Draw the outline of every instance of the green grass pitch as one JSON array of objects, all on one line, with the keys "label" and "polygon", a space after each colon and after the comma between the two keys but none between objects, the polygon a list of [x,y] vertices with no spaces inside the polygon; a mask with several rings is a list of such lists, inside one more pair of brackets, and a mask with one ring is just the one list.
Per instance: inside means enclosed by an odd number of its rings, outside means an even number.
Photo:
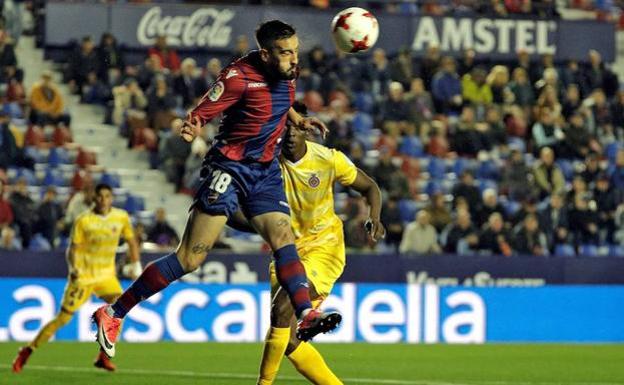
[{"label": "green grass pitch", "polygon": [[[347,384],[390,385],[552,385],[562,384],[583,385],[607,385],[624,384],[624,345],[427,345],[317,344],[318,348],[339,377]],[[254,384],[261,351],[261,344],[173,343],[136,344],[122,343],[118,345],[115,361],[118,366],[117,373],[106,373],[92,368],[91,364],[97,349],[95,343],[52,342],[36,352],[22,373],[14,376],[10,371],[10,365],[20,343],[0,343],[0,384],[84,384],[88,385],[127,384],[161,385],[194,384],[227,385]],[[307,383],[292,367],[289,361],[285,360],[276,384],[302,384]]]}]

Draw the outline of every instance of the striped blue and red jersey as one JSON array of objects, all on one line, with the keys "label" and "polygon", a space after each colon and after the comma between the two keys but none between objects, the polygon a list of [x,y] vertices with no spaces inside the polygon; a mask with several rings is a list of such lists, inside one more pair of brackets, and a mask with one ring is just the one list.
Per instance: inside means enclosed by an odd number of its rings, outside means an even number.
[{"label": "striped blue and red jersey", "polygon": [[295,95],[295,80],[269,80],[263,72],[258,51],[252,51],[247,55],[235,61],[223,69],[218,77],[196,107],[191,112],[191,118],[199,117],[202,125],[223,112],[223,117],[213,147],[217,149],[228,159],[238,161],[242,160],[263,162],[270,162],[280,154],[281,143],[288,112],[294,101]]}]

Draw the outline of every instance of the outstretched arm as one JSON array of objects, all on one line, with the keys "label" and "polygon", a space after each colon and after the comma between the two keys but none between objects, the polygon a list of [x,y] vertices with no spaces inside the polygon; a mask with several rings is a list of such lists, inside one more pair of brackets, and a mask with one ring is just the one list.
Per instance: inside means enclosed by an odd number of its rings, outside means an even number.
[{"label": "outstretched arm", "polygon": [[313,131],[316,127],[319,131],[324,139],[329,130],[325,124],[319,119],[315,117],[305,117],[298,113],[295,109],[291,107],[288,113],[288,118],[297,126],[307,131]]},{"label": "outstretched arm", "polygon": [[373,241],[376,242],[385,236],[385,229],[380,220],[381,208],[381,192],[375,181],[371,178],[362,170],[358,168],[356,180],[349,186],[364,196],[370,208],[370,218],[367,224],[367,229]]}]

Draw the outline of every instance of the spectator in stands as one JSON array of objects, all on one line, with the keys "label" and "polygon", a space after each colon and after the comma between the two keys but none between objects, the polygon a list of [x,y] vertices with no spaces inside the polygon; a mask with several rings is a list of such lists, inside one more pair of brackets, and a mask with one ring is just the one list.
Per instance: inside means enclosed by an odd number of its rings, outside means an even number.
[{"label": "spectator in stands", "polygon": [[220,73],[223,67],[220,60],[217,58],[211,58],[207,63],[204,72],[203,77],[206,85],[210,85],[216,80]]},{"label": "spectator in stands", "polygon": [[619,83],[616,75],[605,66],[602,60],[602,58],[599,52],[595,50],[590,50],[588,54],[589,62],[585,67],[583,72],[585,84],[585,88],[589,91],[597,89],[602,89],[608,98],[613,97],[619,88]]},{"label": "spectator in stands", "polygon": [[5,194],[5,182],[0,178],[0,230],[8,227],[12,225],[14,218],[13,211],[10,204],[6,199]]},{"label": "spectator in stands", "polygon": [[97,55],[99,63],[98,74],[98,78],[110,86],[117,85],[125,68],[125,60],[124,55],[121,49],[118,45],[115,37],[110,33],[106,32],[101,35],[100,43],[97,48]]},{"label": "spectator in stands", "polygon": [[413,222],[409,223],[405,229],[399,249],[400,254],[414,253],[417,254],[436,254],[442,251],[437,239],[437,231],[430,223],[430,217],[426,210],[422,210],[417,213],[416,220]]},{"label": "spectator in stands", "polygon": [[16,238],[16,233],[12,228],[7,226],[8,227],[0,227],[0,250],[13,251],[17,251],[22,250],[21,242]]},{"label": "spectator in stands", "polygon": [[469,48],[463,51],[462,55],[458,63],[458,75],[463,76],[468,73],[470,73],[477,64],[476,61],[476,53],[474,49]]},{"label": "spectator in stands", "polygon": [[196,72],[196,63],[194,59],[191,58],[187,58],[182,61],[180,74],[173,79],[173,90],[177,97],[181,97],[181,103],[178,105],[185,109],[186,109],[197,104],[200,97],[206,92],[207,86],[203,78],[200,77]]},{"label": "spectator in stands", "polygon": [[590,152],[590,146],[592,146],[593,139],[589,131],[583,115],[577,112],[571,115],[567,124],[564,129],[564,139],[560,147],[561,157],[571,159],[571,158],[582,159]]},{"label": "spectator in stands", "polygon": [[471,213],[473,217],[477,214],[480,209],[481,203],[481,195],[478,188],[475,184],[474,173],[470,170],[464,170],[460,177],[460,181],[453,188],[452,193],[454,200],[455,207],[457,208],[457,202],[460,197],[465,198]]},{"label": "spectator in stands", "polygon": [[548,147],[543,147],[540,151],[540,159],[535,164],[533,170],[533,177],[539,193],[540,199],[544,198],[551,194],[563,193],[565,186],[565,180],[561,169],[554,163],[555,155],[552,149]]},{"label": "spectator in stands", "polygon": [[368,234],[365,229],[365,223],[368,219],[368,210],[362,197],[360,197],[351,199],[352,217],[346,221],[345,232],[345,243],[347,247],[358,250],[363,250],[370,247],[369,238]]},{"label": "spectator in stands", "polygon": [[507,134],[506,129],[502,121],[500,110],[498,106],[489,106],[485,112],[485,124],[487,124],[487,129],[484,128],[483,132],[484,132],[486,136],[486,140],[493,145],[503,145],[503,146],[507,144]]},{"label": "spectator in stands", "polygon": [[403,87],[401,83],[397,82],[393,82],[388,86],[389,90],[388,94],[380,108],[379,120],[385,125],[387,123],[395,123],[408,121],[410,117],[410,111],[408,103],[405,100]]},{"label": "spectator in stands", "polygon": [[[454,72],[458,84],[459,82],[459,77],[454,69],[451,69],[450,64],[448,60],[454,60],[450,57],[441,58],[441,53],[439,47],[434,44],[430,44],[427,48],[424,56],[420,62],[420,75],[424,82],[426,89],[433,89],[433,79],[441,67],[446,67],[446,71]],[[461,89],[451,95],[450,96],[461,94]],[[434,98],[438,98],[433,90],[434,94]],[[440,99],[447,99],[445,96]],[[453,67],[455,64],[453,61]]]},{"label": "spectator in stands", "polygon": [[430,218],[430,222],[435,228],[438,233],[442,231],[452,220],[450,212],[446,206],[444,194],[440,192],[435,192],[431,198],[431,203],[424,210],[429,214]]},{"label": "spectator in stands", "polygon": [[402,84],[404,88],[409,88],[411,83],[414,76],[414,68],[412,56],[410,48],[401,48],[395,58],[392,62],[390,72],[392,80],[397,81]]},{"label": "spectator in stands", "polygon": [[82,90],[82,86],[86,83],[89,73],[98,73],[101,64],[98,57],[93,40],[90,36],[83,37],[79,47],[78,47],[71,53],[68,61],[67,78],[69,86],[73,93],[81,94]]},{"label": "spectator in stands", "polygon": [[573,206],[569,213],[569,227],[575,246],[585,245],[590,244],[595,245],[599,245],[599,226],[598,228],[599,219],[596,211],[595,210],[595,202],[591,206],[589,196],[575,195]]},{"label": "spectator in stands", "polygon": [[0,108],[0,169],[5,169],[12,165],[16,165],[20,155],[20,150],[17,146],[15,138],[9,127],[9,117],[6,113],[3,108]]},{"label": "spectator in stands", "polygon": [[610,170],[610,174],[611,186],[615,189],[620,190],[624,190],[624,149],[621,148],[616,152],[615,163]]},{"label": "spectator in stands", "polygon": [[486,81],[487,73],[483,67],[475,67],[469,74],[465,74],[462,78],[461,84],[462,92],[462,96],[465,101],[477,107],[481,107],[493,103],[493,95],[490,86]]},{"label": "spectator in stands", "polygon": [[561,141],[565,138],[564,132],[555,121],[555,115],[551,109],[547,107],[544,107],[540,109],[539,120],[532,126],[532,135],[536,146],[539,150],[544,147],[548,147],[552,148],[556,151],[559,149]]},{"label": "spectator in stands", "polygon": [[533,63],[527,50],[522,48],[517,51],[517,60],[514,66],[514,70],[517,68],[521,68],[527,73],[529,78],[530,84],[535,84],[539,80],[542,75],[537,66]]},{"label": "spectator in stands", "polygon": [[475,114],[475,108],[470,105],[464,106],[455,131],[453,147],[458,154],[471,157],[476,157],[482,151],[487,151],[491,149],[490,135],[488,125],[481,122],[477,122]]},{"label": "spectator in stands", "polygon": [[176,232],[166,220],[166,213],[164,208],[158,208],[155,213],[155,223],[147,230],[147,237],[148,241],[155,243],[161,246],[170,247],[175,247],[179,242],[179,238]]},{"label": "spectator in stands", "polygon": [[236,39],[234,48],[232,52],[232,57],[230,58],[230,62],[238,59],[246,55],[250,49],[249,42],[247,35],[239,35]]},{"label": "spectator in stands", "polygon": [[511,225],[516,226],[522,222],[529,215],[538,215],[537,199],[530,194],[522,198],[520,209],[512,215],[508,215],[511,217]]},{"label": "spectator in stands", "polygon": [[401,241],[404,228],[398,203],[399,203],[398,197],[394,194],[390,194],[387,200],[384,202],[381,215],[381,220],[386,229],[386,237],[385,239],[386,243],[392,247],[394,251],[398,251],[398,248]]},{"label": "spectator in stands", "polygon": [[82,87],[81,95],[82,95],[81,102],[89,104],[95,104],[106,105],[111,98],[111,89],[104,81],[99,78],[95,72],[88,72],[86,80]]},{"label": "spectator in stands", "polygon": [[353,133],[351,121],[348,119],[345,102],[339,98],[331,102],[329,108],[329,121],[327,124],[329,132],[326,139],[326,145],[330,147],[344,152],[348,152],[353,140]]},{"label": "spectator in stands", "polygon": [[589,190],[587,185],[581,175],[575,175],[572,180],[571,187],[567,194],[567,201],[573,204],[577,196],[586,197],[589,199],[592,197],[592,191]]},{"label": "spectator in stands", "polygon": [[513,70],[512,77],[512,81],[510,84],[510,89],[513,94],[514,98],[514,103],[522,107],[528,107],[532,105],[535,99],[532,85],[529,82],[527,71],[523,67],[519,67]]},{"label": "spectator in stands", "polygon": [[618,91],[612,102],[611,107],[611,115],[613,118],[613,124],[616,130],[617,134],[619,138],[623,137],[624,132],[624,90]]},{"label": "spectator in stands", "polygon": [[0,68],[4,79],[5,69],[9,67],[17,68],[17,58],[15,52],[14,46],[11,42],[7,34],[3,32],[0,32]]},{"label": "spectator in stands", "polygon": [[166,175],[168,180],[175,184],[177,190],[179,190],[182,186],[183,177],[185,173],[185,162],[191,152],[191,144],[183,140],[180,136],[180,131],[182,127],[182,122],[180,119],[176,119],[172,124],[172,132],[160,143],[159,156],[161,160],[161,168]]},{"label": "spectator in stands", "polygon": [[482,251],[488,252],[495,255],[511,256],[513,252],[511,239],[504,227],[504,223],[502,215],[498,212],[494,212],[490,216],[479,237],[479,250]]},{"label": "spectator in stands", "polygon": [[589,98],[583,102],[584,105],[589,106],[593,117],[593,120],[598,127],[599,128],[604,128],[605,125],[610,125],[612,122],[611,109],[607,102],[606,95],[602,89],[595,89],[591,94]]},{"label": "spectator in stands", "polygon": [[573,83],[567,86],[562,105],[562,113],[563,117],[567,119],[578,110],[581,106],[581,102],[580,91],[578,85]]},{"label": "spectator in stands", "polygon": [[420,78],[414,78],[410,84],[410,91],[404,96],[407,103],[411,121],[417,124],[431,120],[435,111],[431,94],[425,90],[423,80]]},{"label": "spectator in stands", "polygon": [[597,206],[598,222],[598,227],[600,230],[600,238],[608,244],[614,244],[615,222],[615,214],[618,204],[618,197],[615,191],[611,188],[609,178],[605,173],[601,173],[598,178],[593,192],[593,196]]},{"label": "spectator in stands", "polygon": [[580,174],[586,183],[590,188],[594,188],[596,182],[598,177],[602,172],[600,164],[600,160],[598,154],[594,152],[589,152],[586,156],[584,160],[584,166],[583,170]]},{"label": "spectator in stands", "polygon": [[14,222],[19,229],[20,237],[22,241],[22,248],[27,249],[33,234],[33,229],[36,219],[36,212],[35,203],[28,193],[27,182],[25,178],[20,178],[15,185],[15,189],[9,197],[9,201],[14,217]]},{"label": "spectator in stands", "polygon": [[372,175],[374,179],[379,185],[383,189],[386,191],[394,191],[390,189],[390,178],[393,173],[397,168],[394,164],[392,160],[392,154],[389,148],[384,146],[379,149],[379,159],[378,163],[372,171]]},{"label": "spectator in stands", "polygon": [[174,116],[173,109],[175,108],[176,104],[175,96],[171,91],[164,75],[157,75],[154,80],[154,85],[148,90],[147,95],[148,100],[147,111],[151,126],[157,132],[169,127]]},{"label": "spectator in stands", "polygon": [[141,89],[146,90],[150,88],[153,84],[156,76],[164,73],[162,65],[161,67],[160,59],[155,55],[146,57],[142,65],[137,69],[136,78],[138,82]]},{"label": "spectator in stands", "polygon": [[536,215],[532,214],[528,214],[524,219],[517,227],[514,232],[513,242],[515,251],[522,255],[547,256],[549,253],[546,235],[540,230],[538,221]]},{"label": "spectator in stands", "polygon": [[113,104],[112,121],[116,126],[120,126],[125,123],[125,118],[132,119],[145,119],[145,110],[148,104],[147,99],[135,78],[127,78],[122,85],[113,88]]},{"label": "spectator in stands", "polygon": [[441,238],[445,240],[444,245],[444,251],[450,253],[456,253],[462,255],[468,254],[473,250],[477,249],[479,242],[478,232],[477,228],[473,225],[469,211],[465,209],[458,209],[456,215],[456,220],[448,225],[443,232]]},{"label": "spectator in stands", "polygon": [[502,190],[507,192],[511,200],[520,200],[528,195],[532,189],[531,170],[525,163],[523,153],[517,148],[511,150],[511,154],[507,161],[506,165],[502,171],[502,175],[501,186]]},{"label": "spectator in stands", "polygon": [[380,48],[373,49],[373,51],[370,63],[366,64],[365,79],[368,79],[368,83],[371,91],[375,97],[376,100],[381,100],[385,98],[388,93],[391,80],[390,73],[390,65],[384,49]]},{"label": "spectator in stands", "polygon": [[554,252],[556,245],[565,244],[568,242],[569,232],[569,228],[568,211],[566,207],[563,194],[552,194],[549,199],[548,205],[541,210],[539,214],[540,223],[540,227],[546,234],[550,252]]},{"label": "spectator in stands", "polygon": [[36,217],[37,219],[34,229],[34,233],[41,233],[47,240],[52,247],[54,247],[57,236],[63,224],[63,207],[56,201],[57,195],[55,187],[51,186],[46,189],[43,201],[38,205]]},{"label": "spectator in stands", "polygon": [[505,103],[510,103],[514,101],[514,96],[509,87],[509,71],[507,67],[503,65],[497,65],[493,67],[488,75],[486,80],[491,90],[493,103],[501,105]]},{"label": "spectator in stands", "polygon": [[94,185],[91,183],[84,183],[82,190],[73,195],[69,201],[67,207],[64,219],[64,233],[68,233],[77,217],[83,212],[92,208],[94,204],[95,194]]},{"label": "spectator in stands", "polygon": [[476,219],[477,225],[480,227],[486,223],[493,213],[499,213],[505,220],[505,212],[504,208],[498,201],[498,196],[496,190],[492,188],[488,188],[483,190],[482,197],[482,203],[478,212]]},{"label": "spectator in stands", "polygon": [[[431,81],[431,88],[437,112],[446,114],[457,115],[459,110],[463,103],[461,83],[456,70],[456,65],[454,59],[450,57],[444,57],[441,61],[440,70],[436,72]],[[426,80],[423,74],[423,79]]]},{"label": "spectator in stands", "polygon": [[69,127],[70,122],[70,116],[64,110],[64,100],[58,88],[52,79],[52,73],[49,71],[44,71],[41,77],[41,81],[33,85],[31,90],[30,101],[31,110],[30,119],[31,123],[39,125],[56,124],[61,123]]},{"label": "spectator in stands", "polygon": [[180,70],[180,60],[176,51],[168,46],[166,36],[161,35],[157,37],[154,45],[148,51],[148,56],[157,58],[159,63],[159,67],[169,70],[175,74]]}]

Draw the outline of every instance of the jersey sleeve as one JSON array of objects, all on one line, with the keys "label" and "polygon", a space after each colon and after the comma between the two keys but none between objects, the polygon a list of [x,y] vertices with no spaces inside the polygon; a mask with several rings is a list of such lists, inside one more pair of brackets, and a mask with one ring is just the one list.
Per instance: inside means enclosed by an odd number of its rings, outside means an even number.
[{"label": "jersey sleeve", "polygon": [[234,67],[221,73],[221,74],[204,95],[196,107],[190,112],[192,121],[199,116],[202,125],[218,115],[240,100],[246,88],[246,83],[244,75]]},{"label": "jersey sleeve", "polygon": [[122,221],[122,234],[124,238],[124,239],[128,240],[134,238],[134,232],[130,219],[129,215],[126,213],[124,213]]},{"label": "jersey sleeve", "polygon": [[336,150],[332,150],[333,154],[334,164],[334,169],[337,181],[343,185],[347,186],[352,184],[355,180],[357,176],[357,168],[349,158],[345,154],[340,151]]}]

